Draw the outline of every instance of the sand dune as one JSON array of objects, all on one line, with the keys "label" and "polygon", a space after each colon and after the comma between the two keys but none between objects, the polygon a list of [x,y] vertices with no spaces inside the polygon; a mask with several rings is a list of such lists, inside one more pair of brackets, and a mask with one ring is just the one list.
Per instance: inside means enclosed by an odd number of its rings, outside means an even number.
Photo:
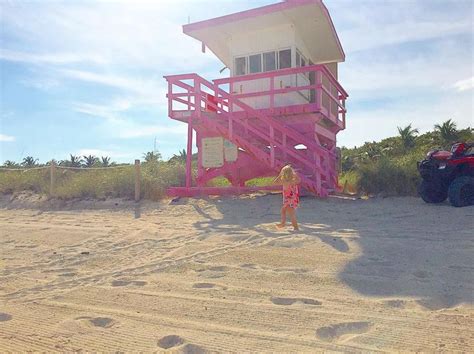
[{"label": "sand dune", "polygon": [[136,208],[132,202],[115,201],[62,203],[26,198],[12,201],[3,198],[0,205],[0,351],[166,351],[179,353],[232,352],[397,351],[474,351],[474,268],[473,207],[454,208],[447,205],[428,205],[416,198],[398,198],[351,200],[303,198],[299,216],[302,232],[292,232],[291,228],[280,230],[275,227],[281,200],[279,195],[253,195],[239,198],[181,199],[177,202],[145,203]]}]

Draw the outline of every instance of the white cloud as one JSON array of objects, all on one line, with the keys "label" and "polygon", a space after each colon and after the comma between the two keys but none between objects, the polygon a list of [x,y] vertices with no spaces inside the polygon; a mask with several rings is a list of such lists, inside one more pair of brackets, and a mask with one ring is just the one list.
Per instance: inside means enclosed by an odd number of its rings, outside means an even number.
[{"label": "white cloud", "polygon": [[360,145],[367,141],[377,141],[384,138],[398,135],[397,127],[404,127],[410,124],[422,133],[432,130],[435,124],[439,124],[451,118],[457,125],[459,129],[473,127],[473,100],[467,99],[461,95],[453,95],[440,100],[425,100],[403,101],[402,103],[388,104],[384,107],[360,109],[356,111],[347,113],[347,125],[346,129],[338,134],[338,145],[343,146],[351,147]]},{"label": "white cloud", "polygon": [[144,125],[140,126],[123,128],[119,130],[118,135],[121,138],[127,139],[132,138],[148,137],[155,136],[159,136],[165,138],[169,138],[171,134],[171,136],[187,136],[187,125],[178,123],[178,125],[171,126],[157,125]]},{"label": "white cloud", "polygon": [[38,77],[36,78],[31,78],[20,80],[20,81],[24,86],[29,87],[35,88],[44,91],[49,91],[60,86],[60,82],[58,79],[43,77]]},{"label": "white cloud", "polygon": [[455,87],[454,88],[461,92],[463,91],[470,90],[474,88],[474,77],[472,77],[467,79],[458,81],[451,87]]},{"label": "white cloud", "polygon": [[134,91],[143,91],[142,83],[136,79],[128,78],[122,76],[114,75],[110,75],[78,70],[64,69],[59,72],[66,77],[77,79],[83,81],[95,83],[113,87],[122,88]]},{"label": "white cloud", "polygon": [[6,135],[4,134],[0,134],[0,142],[12,142],[16,140],[17,139],[13,136]]},{"label": "white cloud", "polygon": [[368,50],[392,45],[445,37],[458,34],[469,33],[472,31],[472,22],[466,21],[458,23],[436,22],[416,22],[389,24],[381,26],[370,25],[370,21],[358,28],[340,32],[340,36],[343,40],[345,53],[349,55],[357,51]]},{"label": "white cloud", "polygon": [[10,61],[15,62],[20,62],[32,64],[57,64],[55,65],[87,62],[99,64],[105,64],[106,62],[104,59],[97,55],[92,54],[88,55],[83,53],[79,54],[73,53],[57,53],[49,54],[29,53],[4,49],[0,49],[0,60]]},{"label": "white cloud", "polygon": [[109,136],[114,136],[123,139],[129,139],[154,136],[159,136],[163,138],[168,138],[179,135],[183,136],[187,136],[187,127],[185,124],[172,121],[167,118],[163,118],[162,123],[158,124],[144,124],[138,120],[125,118],[127,109],[132,105],[127,99],[118,99],[105,105],[101,105],[78,102],[73,104],[73,109],[78,112],[86,114],[95,117],[103,118],[102,129],[107,132]]},{"label": "white cloud", "polygon": [[191,52],[198,53],[200,49],[200,43],[182,34],[181,25],[186,22],[187,16],[183,2],[159,1],[148,2],[110,2],[81,4],[76,2],[60,3],[21,3],[3,4],[2,19],[4,28],[13,32],[19,43],[27,43],[28,51],[16,50],[3,50],[5,59],[34,63],[57,64],[57,65],[85,62],[123,69],[144,68],[161,71],[186,70],[190,65],[203,66],[217,60],[211,55],[199,55],[187,56],[182,54]]},{"label": "white cloud", "polygon": [[438,1],[430,0],[358,0],[356,6],[348,6],[347,0],[328,0],[327,3],[346,54],[349,56],[355,52],[378,49],[390,46],[444,38],[461,34],[472,35],[472,17],[473,5],[471,1],[447,0]]},{"label": "white cloud", "polygon": [[388,97],[393,94],[401,91],[410,96],[415,91],[417,96],[425,94],[425,90],[435,91],[451,88],[453,80],[465,78],[472,75],[472,53],[464,42],[447,39],[430,45],[424,50],[412,50],[398,53],[392,48],[389,52],[382,50],[374,50],[347,57],[347,62],[340,64],[340,72],[339,79],[351,96],[362,94],[366,99],[383,96]]},{"label": "white cloud", "polygon": [[100,105],[88,103],[78,102],[72,104],[72,109],[75,111],[91,116],[96,117],[103,118],[110,121],[115,121],[122,120],[115,114],[121,110],[116,108],[112,105]]},{"label": "white cloud", "polygon": [[142,104],[163,105],[166,103],[166,89],[162,82],[163,78],[147,79],[136,77],[136,78],[123,75],[105,74],[81,70],[65,69],[60,69],[60,74],[65,77],[115,88],[123,90],[126,93],[134,95],[133,98],[130,98],[128,104],[128,109],[133,102]]}]

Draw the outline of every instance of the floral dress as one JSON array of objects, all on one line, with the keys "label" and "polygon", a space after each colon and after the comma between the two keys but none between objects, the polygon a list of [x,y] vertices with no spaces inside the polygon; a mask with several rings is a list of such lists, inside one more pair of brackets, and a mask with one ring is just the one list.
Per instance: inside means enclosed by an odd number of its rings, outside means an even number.
[{"label": "floral dress", "polygon": [[283,185],[283,206],[287,206],[295,209],[298,207],[299,203],[299,194],[298,185],[294,184],[291,184],[287,185]]}]

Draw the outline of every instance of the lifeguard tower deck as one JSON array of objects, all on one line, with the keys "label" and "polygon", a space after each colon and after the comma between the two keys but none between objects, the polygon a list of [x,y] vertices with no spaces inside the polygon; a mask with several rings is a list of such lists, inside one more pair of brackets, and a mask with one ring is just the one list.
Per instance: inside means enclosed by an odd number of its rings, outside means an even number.
[{"label": "lifeguard tower deck", "polygon": [[[191,196],[207,194],[230,194],[244,192],[255,189],[273,189],[274,186],[252,188],[245,185],[247,181],[257,177],[275,176],[284,165],[290,164],[299,172],[303,189],[323,198],[338,187],[336,136],[339,131],[345,128],[345,101],[348,96],[338,81],[338,63],[344,62],[345,56],[327,9],[321,0],[288,0],[271,5],[183,26],[184,33],[202,42],[203,51],[208,47],[230,70],[231,74],[229,78],[208,81],[194,73],[179,75],[165,76],[168,83],[168,101],[169,117],[188,124],[187,160],[186,165],[186,186],[168,189],[169,194],[175,196]],[[198,153],[197,176],[192,177],[192,161],[193,131],[195,131]],[[206,186],[209,181],[218,176],[226,177],[233,186],[218,188]]]}]

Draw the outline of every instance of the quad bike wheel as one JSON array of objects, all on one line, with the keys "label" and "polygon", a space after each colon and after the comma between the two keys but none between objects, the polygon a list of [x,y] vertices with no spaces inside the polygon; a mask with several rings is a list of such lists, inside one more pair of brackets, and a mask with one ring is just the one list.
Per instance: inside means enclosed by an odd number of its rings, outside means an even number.
[{"label": "quad bike wheel", "polygon": [[452,205],[456,207],[461,207],[470,205],[474,205],[474,177],[468,176],[459,176],[450,184],[448,193],[449,195],[449,200]]},{"label": "quad bike wheel", "polygon": [[448,196],[447,190],[441,187],[436,184],[428,182],[423,180],[420,185],[418,191],[422,199],[427,203],[440,203],[446,200]]}]

